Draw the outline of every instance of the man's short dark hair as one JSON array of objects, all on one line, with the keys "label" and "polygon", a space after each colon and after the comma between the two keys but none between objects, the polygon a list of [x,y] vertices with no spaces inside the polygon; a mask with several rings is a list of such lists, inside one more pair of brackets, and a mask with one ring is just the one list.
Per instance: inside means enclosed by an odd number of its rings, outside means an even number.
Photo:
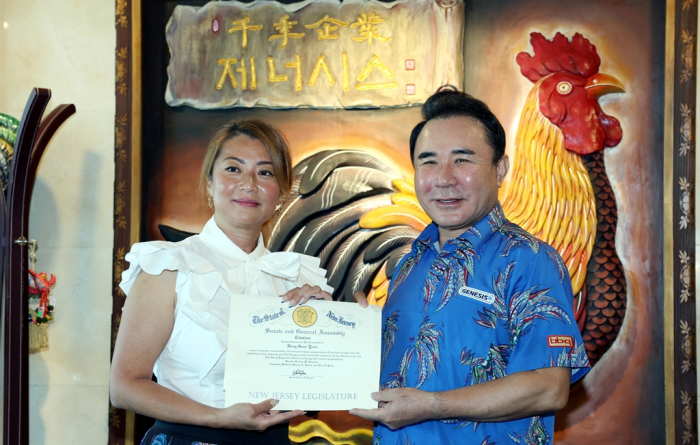
[{"label": "man's short dark hair", "polygon": [[422,116],[424,120],[415,126],[410,137],[410,153],[412,164],[414,160],[415,147],[417,139],[426,123],[433,119],[444,119],[463,116],[472,118],[480,122],[485,132],[486,140],[494,151],[493,162],[495,166],[505,153],[505,133],[501,124],[485,103],[463,92],[457,91],[453,86],[442,87],[426,101],[422,108]]}]

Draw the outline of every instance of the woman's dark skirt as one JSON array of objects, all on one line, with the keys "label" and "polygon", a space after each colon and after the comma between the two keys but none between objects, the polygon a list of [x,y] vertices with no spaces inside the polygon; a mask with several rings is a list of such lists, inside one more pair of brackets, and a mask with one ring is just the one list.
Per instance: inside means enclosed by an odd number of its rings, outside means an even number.
[{"label": "woman's dark skirt", "polygon": [[140,445],[262,445],[291,445],[288,436],[288,423],[275,425],[262,432],[239,430],[218,429],[192,425],[179,424],[157,420],[151,429],[147,432]]}]

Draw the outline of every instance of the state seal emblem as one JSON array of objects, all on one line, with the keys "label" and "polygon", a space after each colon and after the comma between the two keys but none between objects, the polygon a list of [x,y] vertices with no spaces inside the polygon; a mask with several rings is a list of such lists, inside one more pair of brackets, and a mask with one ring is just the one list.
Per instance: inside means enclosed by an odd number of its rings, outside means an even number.
[{"label": "state seal emblem", "polygon": [[312,308],[307,306],[303,306],[295,309],[293,313],[293,319],[295,323],[299,326],[304,328],[312,326],[316,321],[318,317],[316,310]]}]

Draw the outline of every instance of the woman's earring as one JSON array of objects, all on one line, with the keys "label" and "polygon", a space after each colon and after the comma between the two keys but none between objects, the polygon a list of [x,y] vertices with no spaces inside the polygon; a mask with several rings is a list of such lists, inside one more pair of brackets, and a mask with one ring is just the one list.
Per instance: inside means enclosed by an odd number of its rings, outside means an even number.
[{"label": "woman's earring", "polygon": [[209,208],[213,208],[214,207],[213,198],[211,195],[208,195],[208,200],[207,204]]},{"label": "woman's earring", "polygon": [[279,217],[281,209],[282,205],[282,203],[280,203],[276,206],[275,211],[275,212]]}]

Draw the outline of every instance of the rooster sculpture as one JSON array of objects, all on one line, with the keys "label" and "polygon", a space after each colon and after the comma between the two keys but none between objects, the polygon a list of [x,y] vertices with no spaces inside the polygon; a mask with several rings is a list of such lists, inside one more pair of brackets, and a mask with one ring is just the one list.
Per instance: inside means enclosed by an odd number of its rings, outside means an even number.
[{"label": "rooster sculpture", "polygon": [[[534,56],[522,51],[516,59],[523,75],[534,83],[522,111],[513,152],[511,177],[500,197],[507,218],[557,249],[567,266],[574,290],[576,315],[591,362],[596,363],[609,348],[619,333],[626,311],[626,283],[624,271],[615,247],[617,220],[616,200],[605,170],[603,149],[618,145],[623,135],[618,120],[604,113],[598,101],[601,95],[624,91],[617,79],[599,72],[600,58],[594,45],[578,33],[570,40],[559,33],[550,41],[538,33],[531,33]],[[351,301],[355,290],[367,291],[370,302],[383,305],[397,262],[410,250],[412,241],[431,221],[419,205],[412,180],[402,176],[368,152],[357,150],[319,151],[294,166],[294,180],[291,194],[269,225],[268,246],[271,251],[293,251],[319,257],[329,273],[329,284],[335,288],[334,299]],[[160,227],[165,239],[176,240],[186,235],[167,227]]]},{"label": "rooster sculpture", "polygon": [[[516,59],[524,76],[534,83],[523,109],[516,138],[511,179],[500,199],[508,218],[558,250],[567,265],[576,297],[575,305],[577,318],[591,362],[599,360],[619,333],[625,313],[626,289],[624,270],[615,249],[617,214],[616,200],[606,174],[602,149],[617,145],[623,136],[619,122],[602,111],[598,98],[605,94],[623,91],[620,81],[599,72],[600,60],[594,45],[578,33],[570,40],[558,33],[550,42],[537,32],[530,36],[535,55],[520,53]],[[411,180],[402,177],[370,154],[360,151],[323,151],[305,159],[296,166],[293,193],[271,225],[270,250],[290,250],[320,257],[330,274],[329,284],[336,288],[335,299],[351,300],[355,290],[366,290],[372,302],[383,304],[396,265],[417,235],[431,221],[418,203]]]},{"label": "rooster sculpture", "polygon": [[528,96],[522,113],[516,138],[511,181],[502,199],[504,211],[508,218],[558,250],[568,268],[576,298],[576,314],[590,360],[594,364],[605,353],[619,333],[626,310],[626,282],[623,268],[615,248],[617,217],[616,199],[606,173],[602,149],[618,145],[622,137],[622,130],[618,120],[605,114],[598,103],[598,98],[605,94],[623,91],[621,83],[611,76],[599,73],[600,59],[594,46],[580,34],[575,34],[571,42],[559,32],[550,42],[538,33],[531,33],[534,56],[521,52],[516,59],[522,74],[535,84]]}]

